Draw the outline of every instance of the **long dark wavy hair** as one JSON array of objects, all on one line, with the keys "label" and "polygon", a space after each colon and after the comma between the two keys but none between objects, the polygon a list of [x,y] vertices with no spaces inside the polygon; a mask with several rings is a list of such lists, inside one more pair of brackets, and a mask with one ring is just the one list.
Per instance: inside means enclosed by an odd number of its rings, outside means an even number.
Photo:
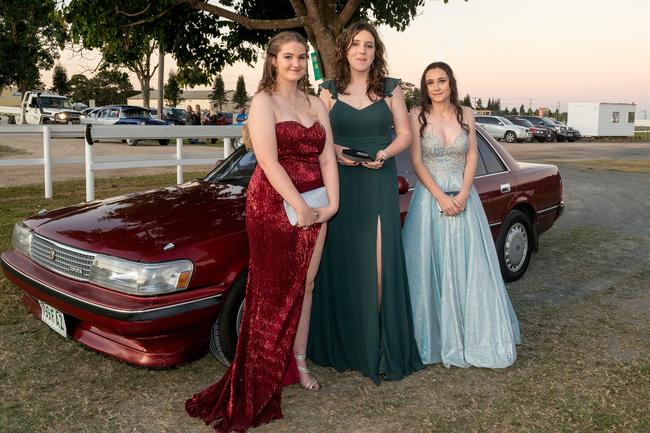
[{"label": "long dark wavy hair", "polygon": [[351,77],[350,66],[347,59],[347,53],[352,43],[355,36],[362,31],[368,31],[374,39],[375,45],[375,56],[370,68],[366,94],[373,101],[384,97],[384,80],[388,74],[388,70],[385,58],[385,47],[378,34],[374,26],[365,22],[355,22],[349,26],[341,33],[337,39],[335,54],[335,69],[334,80],[336,84],[337,92],[341,94],[348,94],[345,90],[350,83]]},{"label": "long dark wavy hair", "polygon": [[427,91],[426,76],[427,72],[434,69],[440,69],[444,71],[449,78],[450,92],[450,102],[454,108],[456,113],[456,117],[463,130],[469,133],[469,127],[464,121],[463,111],[458,98],[458,93],[457,82],[451,68],[447,63],[438,61],[429,64],[422,73],[420,85],[420,102],[421,110],[419,116],[418,115],[420,126],[420,136],[422,137],[424,131],[428,123],[426,115],[430,112],[432,103]]}]

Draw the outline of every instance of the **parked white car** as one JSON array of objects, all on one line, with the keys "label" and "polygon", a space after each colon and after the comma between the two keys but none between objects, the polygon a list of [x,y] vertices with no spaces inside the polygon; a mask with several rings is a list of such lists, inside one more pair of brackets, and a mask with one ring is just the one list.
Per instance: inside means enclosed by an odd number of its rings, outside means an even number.
[{"label": "parked white car", "polygon": [[476,123],[486,130],[489,135],[498,140],[503,138],[506,142],[510,143],[526,141],[532,141],[533,136],[529,129],[525,127],[513,124],[511,121],[501,116],[493,116],[479,115],[475,117]]}]

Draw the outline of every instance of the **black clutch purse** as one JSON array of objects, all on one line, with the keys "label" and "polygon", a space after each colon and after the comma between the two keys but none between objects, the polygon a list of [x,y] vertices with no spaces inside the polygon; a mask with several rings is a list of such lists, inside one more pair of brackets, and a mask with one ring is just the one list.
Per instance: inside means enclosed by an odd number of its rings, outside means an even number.
[{"label": "black clutch purse", "polygon": [[342,154],[348,159],[358,162],[370,162],[374,161],[374,157],[373,157],[367,152],[355,149],[350,148],[342,150]]}]

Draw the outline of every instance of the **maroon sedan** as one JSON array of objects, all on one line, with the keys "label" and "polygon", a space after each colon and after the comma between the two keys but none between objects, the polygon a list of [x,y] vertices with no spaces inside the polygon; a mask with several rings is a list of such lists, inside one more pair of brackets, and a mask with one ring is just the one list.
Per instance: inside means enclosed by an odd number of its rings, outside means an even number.
[{"label": "maroon sedan", "polygon": [[[1,257],[4,274],[23,291],[23,301],[29,310],[57,332],[98,351],[128,362],[144,366],[171,366],[201,356],[208,347],[219,361],[227,365],[234,354],[244,298],[248,261],[248,245],[244,219],[246,186],[256,164],[254,156],[241,147],[205,178],[178,186],[91,202],[39,213],[16,225],[13,234],[13,248],[3,253]],[[475,185],[481,197],[495,240],[504,278],[511,282],[521,277],[527,268],[532,252],[538,248],[538,236],[551,227],[563,210],[561,177],[556,166],[516,162],[497,142],[478,131],[479,161]],[[402,213],[404,217],[415,181],[405,153],[398,160]]]}]

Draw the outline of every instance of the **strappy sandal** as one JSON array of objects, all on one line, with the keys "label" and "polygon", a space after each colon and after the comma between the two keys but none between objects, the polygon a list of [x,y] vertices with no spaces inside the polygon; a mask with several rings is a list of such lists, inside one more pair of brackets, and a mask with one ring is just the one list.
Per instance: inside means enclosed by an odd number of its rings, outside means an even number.
[{"label": "strappy sandal", "polygon": [[[301,366],[297,364],[299,372],[307,375],[309,379],[305,384],[303,384],[302,375],[301,376],[300,384],[302,388],[311,391],[319,391],[322,387],[319,381],[312,375],[311,376],[310,370],[306,367]],[[305,361],[305,355],[294,354],[296,361]]]}]

